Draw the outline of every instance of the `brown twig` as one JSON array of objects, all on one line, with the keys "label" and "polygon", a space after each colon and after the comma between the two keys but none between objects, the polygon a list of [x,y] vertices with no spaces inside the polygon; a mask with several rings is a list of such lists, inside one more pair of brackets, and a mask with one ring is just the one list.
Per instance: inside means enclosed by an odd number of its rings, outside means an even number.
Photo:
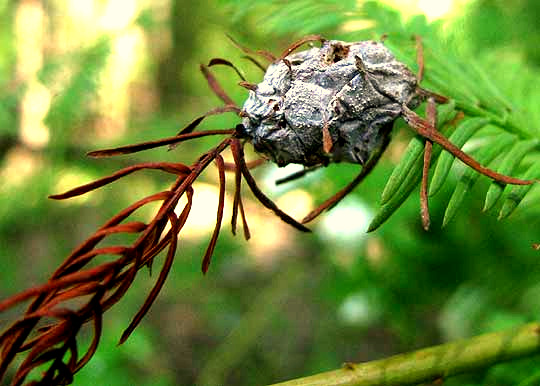
[{"label": "brown twig", "polygon": [[437,131],[435,127],[404,105],[403,108],[404,113],[403,116],[408,125],[418,134],[427,139],[438,144],[453,155],[458,158],[467,165],[482,174],[492,179],[504,184],[527,185],[534,183],[534,180],[524,180],[500,174],[490,169],[483,166],[477,161],[453,144],[443,135]]},{"label": "brown twig", "polygon": [[[430,219],[428,199],[428,186],[429,170],[431,162],[433,144],[430,140],[426,140],[425,143],[422,176],[420,192],[420,197],[421,217],[423,228],[427,231],[430,226]],[[428,122],[435,128],[437,117],[437,112],[435,102],[433,98],[429,98],[427,102],[426,113]]]}]

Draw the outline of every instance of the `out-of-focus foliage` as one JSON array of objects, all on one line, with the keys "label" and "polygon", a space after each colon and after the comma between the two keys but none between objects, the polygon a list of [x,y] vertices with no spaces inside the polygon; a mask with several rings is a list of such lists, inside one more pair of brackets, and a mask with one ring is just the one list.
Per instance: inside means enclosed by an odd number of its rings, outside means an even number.
[{"label": "out-of-focus foliage", "polygon": [[[212,230],[204,230],[204,224],[192,224],[194,232],[183,239],[174,267],[157,304],[124,346],[116,347],[117,340],[153,282],[141,280],[118,306],[105,315],[102,345],[90,363],[76,377],[76,384],[220,384],[241,385],[264,384],[336,368],[344,362],[369,360],[540,318],[540,255],[530,245],[540,241],[540,190],[534,186],[508,220],[497,221],[497,217],[510,202],[501,200],[487,214],[481,211],[490,182],[482,176],[474,186],[462,186],[468,171],[456,163],[430,202],[434,226],[428,234],[421,229],[416,190],[377,232],[363,233],[378,209],[385,184],[412,136],[397,123],[392,144],[373,174],[344,202],[313,225],[314,235],[297,234],[246,202],[254,237],[249,243],[231,237],[224,227],[208,277],[201,276],[199,258]],[[489,102],[479,106],[515,130],[510,134],[491,124],[482,129],[481,139],[468,145],[475,156],[488,158],[494,136],[517,134],[521,139],[537,139],[540,120],[538,78],[536,2],[472,1],[452,18],[430,24],[421,16],[403,21],[400,14],[376,3],[320,1],[226,1],[194,3],[186,0],[138,1],[139,8],[130,22],[116,29],[104,27],[95,19],[95,31],[79,44],[65,44],[67,36],[55,34],[71,19],[61,2],[25,1],[20,4],[38,4],[47,18],[44,29],[43,62],[34,78],[18,78],[19,40],[14,38],[18,4],[0,0],[0,145],[2,185],[0,189],[0,298],[44,281],[75,245],[116,211],[164,184],[151,174],[142,174],[70,204],[48,202],[45,196],[108,173],[126,163],[127,159],[86,160],[84,152],[100,147],[170,136],[194,117],[219,104],[198,72],[198,63],[222,56],[236,62],[251,81],[258,81],[262,74],[226,39],[225,32],[252,48],[280,52],[289,42],[308,33],[320,33],[327,37],[359,40],[389,34],[388,43],[400,58],[414,66],[414,43],[408,38],[416,32],[426,40],[426,86],[453,96],[459,110],[473,106],[476,99]],[[348,182],[358,171],[354,165],[333,165],[277,190],[272,182],[281,171],[269,166],[257,171],[257,176],[284,208],[294,209],[311,200],[318,203]],[[21,106],[26,91],[36,80],[51,92],[50,104],[43,119],[51,134],[48,144],[35,148],[21,140]],[[445,381],[448,385],[511,385],[536,378],[540,370],[537,358],[528,358]],[[131,33],[142,38],[137,64],[126,84],[117,83],[114,62],[122,40]],[[157,150],[135,155],[131,159],[192,161],[212,144],[212,138],[184,145],[172,152]],[[216,67],[216,75],[239,104],[247,96],[233,71]],[[466,189],[461,205],[443,231],[437,227],[458,189]],[[230,127],[236,124],[234,116],[210,117],[204,127]],[[540,160],[537,153],[525,156],[516,174],[524,173]],[[107,97],[120,88],[130,98],[120,110],[121,99]],[[509,118],[497,107],[507,103],[513,108]],[[482,119],[487,115],[468,111],[471,116]],[[96,9],[112,1],[94,2]],[[453,82],[436,82],[450,76]]]}]

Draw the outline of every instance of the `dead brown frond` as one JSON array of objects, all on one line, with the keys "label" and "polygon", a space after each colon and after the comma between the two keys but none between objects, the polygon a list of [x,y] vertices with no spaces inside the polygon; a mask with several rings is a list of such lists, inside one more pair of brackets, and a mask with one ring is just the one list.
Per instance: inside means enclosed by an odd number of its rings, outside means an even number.
[{"label": "dead brown frond", "polygon": [[[210,111],[192,121],[175,136],[137,144],[90,152],[92,157],[105,157],[128,154],[167,145],[171,148],[184,141],[207,136],[221,135],[226,136],[216,147],[203,154],[191,166],[180,163],[162,162],[141,163],[124,168],[110,175],[60,194],[50,195],[52,199],[66,199],[84,194],[145,169],[159,170],[177,176],[169,189],[146,197],[127,207],[108,221],[70,254],[45,284],[31,288],[0,302],[0,313],[27,300],[31,302],[25,313],[0,335],[0,380],[4,377],[9,366],[18,354],[24,353],[25,358],[16,371],[12,385],[22,385],[33,370],[46,364],[48,368],[41,378],[38,384],[67,384],[73,382],[73,375],[85,365],[96,351],[102,331],[102,314],[121,299],[130,287],[141,268],[154,265],[159,252],[167,251],[156,282],[140,308],[120,338],[120,344],[126,340],[145,316],[162,289],[174,261],[179,235],[190,213],[194,194],[193,183],[210,164],[215,162],[219,178],[219,195],[215,227],[202,260],[202,272],[207,273],[221,228],[225,197],[225,171],[233,171],[235,178],[233,213],[231,223],[235,234],[238,212],[241,217],[245,238],[249,240],[250,234],[241,197],[242,175],[257,198],[286,222],[304,231],[308,230],[278,208],[257,186],[248,170],[263,163],[264,159],[247,162],[244,158],[241,140],[235,137],[237,129],[194,131],[206,116],[230,112],[239,114],[240,110],[216,80],[207,66],[200,65],[211,89],[226,104]],[[93,339],[87,351],[81,355],[78,351],[77,335],[81,327],[89,321],[93,327]],[[129,217],[140,208],[155,202],[161,203],[151,222],[129,221]],[[133,244],[104,247],[98,247],[105,238],[117,234],[133,234],[138,236]],[[221,154],[229,146],[232,150],[234,163],[226,165]],[[208,66],[220,64],[231,67],[241,75],[229,61],[214,59]],[[187,196],[187,202],[177,217],[176,210],[181,196]],[[77,307],[67,306],[67,301],[79,300]],[[44,319],[49,323],[43,326]]]}]

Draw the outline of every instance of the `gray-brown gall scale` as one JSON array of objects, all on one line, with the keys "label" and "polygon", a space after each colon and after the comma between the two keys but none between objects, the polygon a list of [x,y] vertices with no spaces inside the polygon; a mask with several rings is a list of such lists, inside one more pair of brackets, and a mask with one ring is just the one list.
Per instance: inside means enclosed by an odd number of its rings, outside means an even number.
[{"label": "gray-brown gall scale", "polygon": [[[352,43],[333,40],[325,41],[320,48],[315,48],[289,55],[285,59],[269,65],[263,80],[249,96],[242,109],[244,133],[254,145],[255,149],[281,166],[293,163],[309,166],[341,161],[364,164],[389,133],[395,120],[402,115],[403,104],[413,110],[420,102],[416,77],[403,63],[399,62],[383,44],[371,40]],[[323,130],[330,134],[332,148],[323,146]]]}]

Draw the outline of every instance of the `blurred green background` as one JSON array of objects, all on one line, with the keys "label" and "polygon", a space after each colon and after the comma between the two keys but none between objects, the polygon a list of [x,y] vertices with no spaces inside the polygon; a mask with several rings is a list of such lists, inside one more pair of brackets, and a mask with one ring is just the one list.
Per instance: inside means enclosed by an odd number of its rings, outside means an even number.
[{"label": "blurred green background", "polygon": [[[234,61],[252,82],[261,80],[261,74],[226,37],[227,33],[250,48],[280,52],[292,41],[308,33],[352,40],[376,38],[383,32],[400,37],[419,32],[468,60],[472,57],[500,89],[522,110],[522,121],[534,128],[539,127],[540,5],[537,1],[459,0],[366,3],[362,1],[270,1],[102,0],[0,0],[0,298],[44,281],[74,247],[116,212],[139,198],[165,188],[172,180],[167,176],[145,171],[81,198],[52,203],[46,196],[92,180],[136,161],[176,160],[189,164],[217,141],[211,138],[186,143],[171,152],[160,149],[112,159],[87,159],[84,153],[95,149],[171,136],[198,115],[220,104],[198,70],[198,65],[218,56]],[[373,174],[348,199],[313,223],[313,234],[300,234],[275,219],[246,193],[245,203],[253,236],[249,242],[231,236],[225,223],[208,275],[200,274],[200,259],[212,231],[217,199],[216,172],[210,168],[195,187],[195,207],[182,236],[175,264],[163,291],[142,324],[122,347],[116,343],[156,279],[142,272],[125,298],[105,315],[102,342],[91,362],[75,378],[76,385],[255,385],[272,383],[337,368],[344,362],[365,361],[535,320],[540,317],[540,253],[530,247],[540,240],[538,186],[509,219],[498,223],[495,212],[481,212],[487,178],[481,178],[455,219],[444,229],[439,228],[459,167],[442,191],[431,200],[432,230],[422,231],[417,192],[375,233],[364,233],[377,208],[382,189],[411,135],[402,129],[396,130],[392,144]],[[299,181],[277,188],[272,181],[290,172],[268,165],[254,172],[262,188],[297,219],[349,181],[358,171],[354,165],[333,165]],[[444,385],[533,385],[540,371],[539,357],[523,359],[447,380]],[[232,70],[220,66],[214,73],[240,105],[248,92],[236,85],[239,80]],[[205,120],[204,128],[233,128],[239,119],[228,114]],[[0,320],[0,327],[6,327],[10,314]],[[403,50],[415,51],[413,42]],[[141,214],[148,219],[152,211]]]}]

